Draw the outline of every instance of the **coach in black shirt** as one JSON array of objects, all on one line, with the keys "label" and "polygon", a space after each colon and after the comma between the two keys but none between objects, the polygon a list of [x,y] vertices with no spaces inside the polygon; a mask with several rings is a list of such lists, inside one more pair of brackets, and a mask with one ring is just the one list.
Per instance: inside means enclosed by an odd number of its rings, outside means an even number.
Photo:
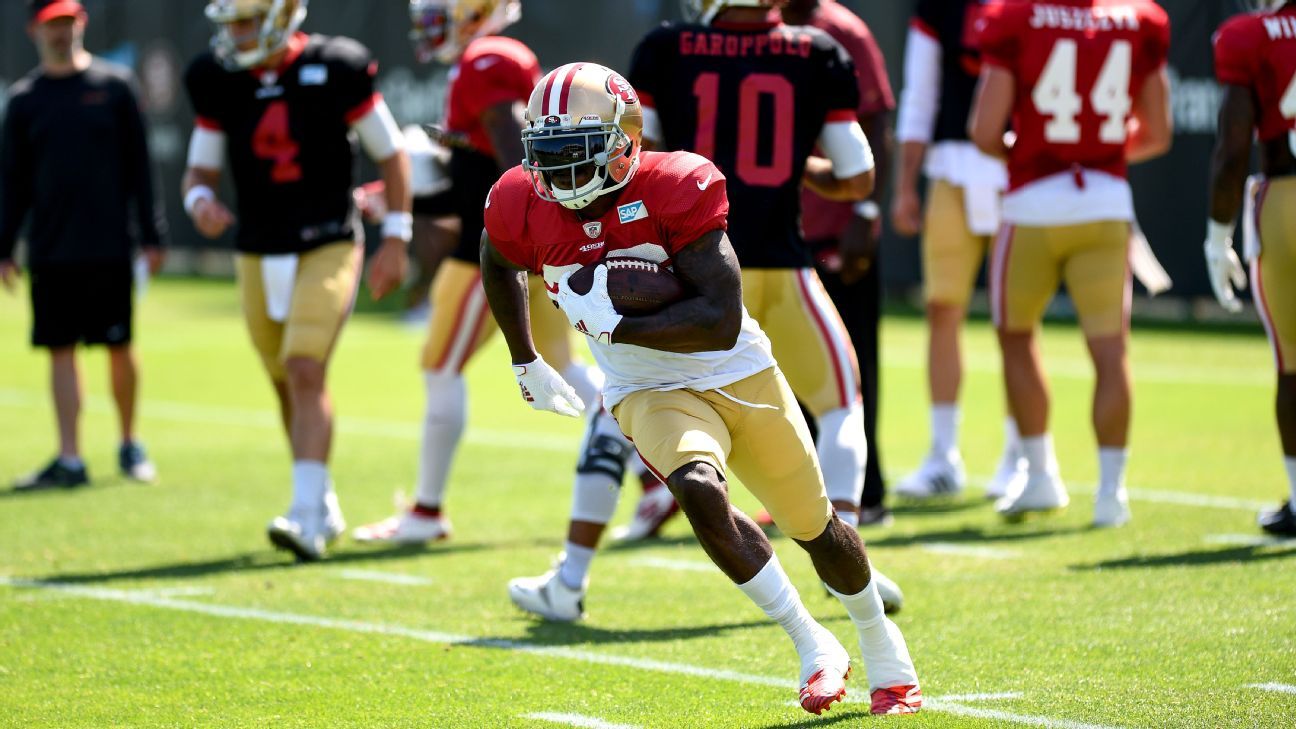
[{"label": "coach in black shirt", "polygon": [[138,243],[154,273],[161,264],[165,225],[161,210],[155,208],[144,123],[128,70],[93,57],[82,47],[87,15],[77,0],[30,0],[29,33],[39,52],[42,65],[13,86],[0,145],[0,280],[12,292],[20,271],[13,253],[19,230],[31,212],[27,238],[33,312],[32,345],[49,349],[60,445],[59,457],[42,470],[14,484],[17,489],[82,485],[89,480],[79,449],[77,428],[81,388],[75,357],[77,343],[109,347],[112,385],[121,427],[119,465],[124,476],[149,482],[157,476],[133,430],[138,371],[131,345],[133,252]]}]

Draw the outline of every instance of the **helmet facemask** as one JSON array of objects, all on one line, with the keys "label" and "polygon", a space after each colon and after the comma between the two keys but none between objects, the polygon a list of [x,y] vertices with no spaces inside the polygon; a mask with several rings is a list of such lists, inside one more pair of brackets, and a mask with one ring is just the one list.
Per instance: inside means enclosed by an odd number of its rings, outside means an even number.
[{"label": "helmet facemask", "polygon": [[536,194],[543,200],[558,203],[571,210],[581,210],[603,195],[619,190],[629,182],[638,165],[638,156],[634,154],[634,143],[618,124],[605,122],[597,117],[584,119],[574,124],[566,115],[547,117],[522,132],[526,157],[522,166],[530,174]]},{"label": "helmet facemask", "polygon": [[719,13],[726,9],[738,7],[775,7],[780,4],[779,0],[680,0],[681,12],[686,21],[704,25],[709,25]]},{"label": "helmet facemask", "polygon": [[[218,27],[211,41],[212,51],[219,62],[229,70],[246,70],[260,65],[276,53],[284,49],[303,23],[307,13],[308,0],[212,0],[205,9],[206,18]],[[234,22],[258,19],[255,35],[235,36],[231,27]],[[254,41],[253,48],[243,48],[249,41]]]},{"label": "helmet facemask", "polygon": [[434,60],[447,65],[455,63],[469,43],[478,38],[496,34],[521,18],[521,7],[518,0],[410,0],[409,8],[411,20],[410,38],[414,45],[419,62],[427,63]]}]

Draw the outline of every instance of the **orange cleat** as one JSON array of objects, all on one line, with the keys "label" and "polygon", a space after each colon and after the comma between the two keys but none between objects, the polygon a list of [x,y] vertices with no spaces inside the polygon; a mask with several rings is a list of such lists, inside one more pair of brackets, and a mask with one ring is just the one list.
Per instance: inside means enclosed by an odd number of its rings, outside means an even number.
[{"label": "orange cleat", "polygon": [[800,690],[799,699],[801,705],[804,710],[815,715],[819,715],[828,710],[833,703],[844,700],[846,695],[845,682],[850,677],[851,669],[848,665],[844,675],[830,668],[822,668],[814,673],[805,681]]},{"label": "orange cleat", "polygon": [[877,715],[902,714],[912,714],[918,712],[922,704],[921,688],[917,685],[901,685],[876,689],[871,693],[871,713]]}]

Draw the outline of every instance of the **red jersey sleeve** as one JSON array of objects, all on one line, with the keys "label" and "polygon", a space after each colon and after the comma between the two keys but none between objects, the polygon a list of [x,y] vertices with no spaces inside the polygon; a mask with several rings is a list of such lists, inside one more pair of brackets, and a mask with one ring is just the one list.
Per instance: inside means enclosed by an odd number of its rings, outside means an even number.
[{"label": "red jersey sleeve", "polygon": [[1006,2],[995,2],[984,7],[980,17],[976,22],[975,41],[984,62],[1012,71],[1019,54],[1019,32],[1016,21],[1018,17],[1017,8]]},{"label": "red jersey sleeve", "polygon": [[1149,2],[1144,5],[1141,14],[1141,27],[1143,31],[1143,45],[1136,71],[1141,71],[1140,76],[1155,72],[1167,63],[1170,43],[1170,20],[1165,10],[1155,3]]},{"label": "red jersey sleeve", "polygon": [[484,48],[482,53],[463,60],[459,67],[459,76],[456,82],[472,92],[465,95],[465,113],[472,118],[479,118],[484,111],[498,104],[526,100],[540,77],[538,60],[526,47],[516,48],[512,46],[492,45]]},{"label": "red jersey sleeve", "polygon": [[533,247],[525,244],[526,213],[528,208],[528,199],[531,192],[530,181],[520,167],[515,167],[506,172],[492,187],[485,200],[484,219],[485,230],[492,244],[504,258],[515,265],[538,273],[539,267],[533,256]]},{"label": "red jersey sleeve", "polygon": [[1251,88],[1257,76],[1259,55],[1257,51],[1257,40],[1251,31],[1254,26],[1252,17],[1247,15],[1232,18],[1221,27],[1213,39],[1214,51],[1215,74],[1219,83],[1235,85]]},{"label": "red jersey sleeve", "polygon": [[726,179],[722,172],[706,158],[690,153],[672,153],[677,159],[671,160],[672,173],[665,176],[657,217],[660,239],[671,256],[714,230],[726,230],[729,207],[726,190]]}]

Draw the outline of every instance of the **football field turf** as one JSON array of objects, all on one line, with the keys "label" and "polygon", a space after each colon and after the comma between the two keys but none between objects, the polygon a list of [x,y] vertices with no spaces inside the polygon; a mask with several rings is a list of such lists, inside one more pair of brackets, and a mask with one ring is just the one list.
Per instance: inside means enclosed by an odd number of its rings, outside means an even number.
[{"label": "football field turf", "polygon": [[[20,727],[195,726],[424,726],[765,727],[902,723],[906,726],[1291,727],[1296,721],[1296,542],[1265,541],[1254,525],[1255,509],[1279,502],[1286,488],[1272,417],[1272,359],[1259,325],[1239,333],[1135,329],[1133,355],[1136,384],[1130,477],[1134,522],[1114,532],[1088,529],[1097,461],[1087,420],[1091,374],[1075,327],[1050,325],[1043,341],[1054,392],[1053,431],[1074,502],[1065,515],[1003,525],[975,488],[956,503],[897,506],[894,526],[862,530],[874,563],[903,586],[907,602],[897,620],[908,640],[929,704],[916,718],[871,718],[862,671],[848,685],[851,701],[817,720],[794,706],[797,663],[790,642],[708,562],[682,518],[670,523],[659,541],[607,550],[594,562],[587,621],[573,625],[540,623],[515,610],[505,593],[508,578],[543,573],[562,545],[580,422],[530,411],[518,396],[498,340],[469,367],[471,417],[447,499],[456,538],[426,549],[385,550],[341,541],[328,561],[299,567],[267,545],[263,526],[288,505],[288,462],[271,395],[241,326],[233,283],[165,280],[154,285],[136,321],[144,376],[141,433],[163,477],[155,487],[128,484],[115,475],[115,430],[102,351],[81,358],[87,393],[82,438],[94,485],[78,491],[22,495],[0,490],[0,725]],[[411,490],[423,399],[417,364],[421,333],[368,313],[355,317],[341,342],[331,380],[339,419],[333,471],[348,522],[354,526],[391,514],[394,492]],[[54,430],[44,357],[27,349],[26,301],[0,295],[0,479],[7,483],[52,456]],[[882,453],[892,474],[916,465],[928,445],[921,320],[893,316],[885,321]],[[968,331],[962,447],[971,474],[988,474],[1001,444],[1002,405],[993,335],[983,321]],[[853,629],[839,604],[827,598],[795,543],[776,535],[775,548],[810,609],[858,656]],[[626,522],[639,489],[628,487],[616,523]],[[752,511],[754,499],[735,486],[735,502]]]}]

